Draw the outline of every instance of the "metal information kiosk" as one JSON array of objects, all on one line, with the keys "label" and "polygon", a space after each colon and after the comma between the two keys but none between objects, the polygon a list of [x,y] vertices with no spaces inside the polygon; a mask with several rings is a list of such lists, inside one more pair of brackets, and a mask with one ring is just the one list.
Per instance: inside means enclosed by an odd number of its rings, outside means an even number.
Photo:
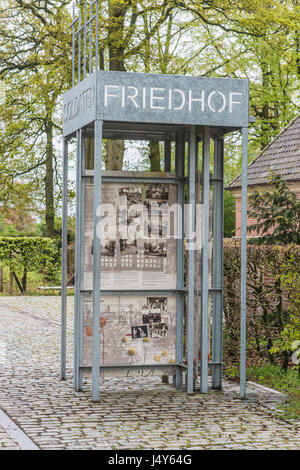
[{"label": "metal information kiosk", "polygon": [[[222,389],[223,267],[223,210],[224,134],[241,129],[243,138],[241,273],[241,398],[246,398],[246,332],[247,150],[249,114],[249,84],[246,80],[103,71],[98,69],[98,1],[93,1],[88,12],[85,1],[85,19],[73,17],[73,87],[63,97],[63,190],[61,380],[66,378],[67,237],[68,140],[77,138],[76,182],[75,310],[74,315],[74,387],[81,391],[83,374],[92,373],[92,401],[100,401],[100,374],[173,375],[173,386],[182,387],[185,374],[187,393],[194,394],[196,378],[200,375],[200,393],[207,393],[209,368],[212,376],[212,389]],[[143,208],[167,207],[176,202],[176,233],[167,240],[128,240],[127,235],[106,242],[102,239],[104,218],[103,206],[110,202],[120,210],[120,200],[124,196],[133,203],[141,203]],[[103,171],[102,139],[165,141],[164,173]],[[93,144],[93,159],[87,158],[86,149]],[[175,153],[175,165],[171,165],[171,152]],[[200,243],[195,242],[195,234],[200,236]]]}]

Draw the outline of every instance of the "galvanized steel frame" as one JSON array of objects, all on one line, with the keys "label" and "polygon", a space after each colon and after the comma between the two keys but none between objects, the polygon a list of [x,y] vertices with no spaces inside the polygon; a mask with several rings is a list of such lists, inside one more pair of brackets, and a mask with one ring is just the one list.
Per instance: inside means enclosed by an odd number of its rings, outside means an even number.
[{"label": "galvanized steel frame", "polygon": [[241,282],[240,315],[240,395],[241,399],[246,399],[246,328],[247,306],[247,190],[248,158],[248,128],[242,128],[242,184],[241,217]]},{"label": "galvanized steel frame", "polygon": [[220,134],[214,138],[214,173],[213,196],[213,250],[212,277],[213,282],[212,331],[212,361],[218,364],[212,371],[212,388],[220,390],[222,386],[222,369],[223,317],[223,245],[224,219],[224,195],[223,190],[224,182],[223,178],[224,172],[224,136]]},{"label": "galvanized steel frame", "polygon": [[[191,209],[188,219],[189,233],[195,232],[196,212],[196,201],[195,197],[199,131],[202,133],[203,145],[202,160],[203,164],[202,179],[203,204],[202,245],[202,264],[195,269],[201,269],[201,289],[199,293],[201,306],[200,365],[200,391],[206,394],[208,390],[208,368],[212,368],[212,387],[220,390],[222,386],[223,263],[223,229],[224,225],[223,190],[224,160],[224,129],[211,128],[207,126],[175,126],[172,135],[165,130],[165,172],[171,172],[171,142],[176,138],[175,163],[176,177],[166,180],[178,186],[178,202],[182,209],[182,219],[178,225],[181,236],[177,244],[177,285],[175,290],[155,290],[156,292],[176,294],[176,364],[167,366],[174,369],[175,378],[174,385],[180,389],[183,384],[183,373],[186,373],[186,387],[189,394],[194,393],[195,388],[194,343],[194,301],[196,293],[194,287],[195,259],[193,249],[189,252],[187,269],[188,279],[187,288],[184,284],[184,222],[185,187],[188,187],[188,199]],[[101,191],[101,182],[161,182],[161,178],[145,177],[134,178],[102,176],[102,147],[103,121],[96,119],[93,126],[95,164],[94,171],[85,170],[85,134],[90,135],[91,129],[81,129],[76,132],[77,149],[76,164],[76,226],[75,281],[74,344],[74,385],[77,391],[82,391],[82,375],[85,370],[92,370],[92,398],[96,403],[100,397],[100,370],[124,369],[125,366],[108,367],[100,365],[100,295],[137,294],[154,292],[154,290],[108,291],[101,291],[100,280],[101,242],[96,233],[100,223]],[[73,6],[72,38],[72,86],[76,81],[76,39],[78,43],[77,54],[77,82],[93,72],[93,52],[96,71],[98,69],[99,37],[98,18],[98,0],[94,0],[91,4],[88,18],[87,1],[84,2],[84,20],[82,25],[81,15],[75,19],[75,10]],[[241,289],[240,394],[241,398],[246,398],[246,272],[247,250],[247,154],[248,128],[242,128],[243,142],[241,250]],[[61,324],[61,379],[66,380],[67,289],[68,149],[68,138],[63,138],[63,194]],[[98,181],[94,186],[94,257],[93,290],[87,290],[83,287],[84,267],[84,185],[87,177]],[[92,367],[81,367],[83,334],[83,295],[93,295],[93,342]],[[209,228],[210,188],[214,187],[213,208],[213,261],[212,265],[213,285],[209,288]],[[212,361],[208,362],[209,340],[209,303],[212,296]],[[185,312],[185,295],[187,299],[187,364],[185,364],[183,347]],[[210,139],[214,138],[214,173],[212,178],[209,173],[210,157]],[[188,160],[188,176],[185,175],[186,147],[187,140],[189,145]],[[95,22],[95,47],[93,51],[93,22]],[[87,46],[89,42],[88,66],[87,68]],[[81,49],[83,35],[83,62]]]},{"label": "galvanized steel frame", "polygon": [[[187,363],[188,367],[187,374],[187,393],[191,395],[194,391],[194,320],[195,310],[194,306],[195,286],[195,253],[193,248],[188,251],[187,270],[187,284],[188,288],[187,311]],[[196,158],[197,154],[196,150],[197,140],[196,126],[191,126],[190,131],[188,165],[189,184],[188,187],[188,229],[187,238],[190,244],[195,243],[193,236],[195,234],[196,222]]]},{"label": "galvanized steel frame", "polygon": [[[118,181],[118,177],[102,178],[101,161],[102,121],[95,121],[95,128],[95,162],[94,176],[85,174],[84,157],[84,131],[80,130],[77,134],[76,210],[77,214],[75,262],[76,266],[75,282],[74,351],[74,386],[78,391],[82,390],[82,372],[90,368],[81,366],[83,321],[83,295],[93,295],[93,327],[96,334],[93,334],[92,396],[94,402],[100,399],[99,390],[101,364],[100,357],[96,352],[100,350],[100,329],[100,295],[119,295],[126,294],[139,295],[145,293],[166,294],[176,294],[177,314],[176,325],[176,363],[174,367],[176,388],[180,388],[183,383],[183,373],[187,374],[187,392],[191,394],[195,392],[195,371],[193,365],[195,351],[193,342],[194,314],[194,255],[193,250],[189,253],[188,270],[189,283],[187,287],[184,286],[184,236],[177,242],[177,290],[144,290],[100,291],[100,270],[95,268],[93,290],[83,289],[83,216],[84,210],[83,185],[86,177],[92,178],[97,174],[97,181]],[[203,186],[204,207],[202,235],[203,240],[202,285],[199,294],[201,298],[201,336],[199,340],[201,352],[200,365],[200,391],[206,394],[208,390],[208,368],[212,368],[212,387],[218,389],[222,388],[222,326],[223,316],[222,307],[223,275],[222,271],[223,253],[223,134],[215,138],[214,164],[215,168],[213,178],[209,181],[209,163],[210,129],[206,128],[204,132],[203,159],[203,177],[201,182]],[[195,232],[195,217],[196,149],[197,143],[196,126],[191,126],[189,137],[189,153],[188,178],[184,176],[186,136],[180,129],[176,138],[176,178],[170,180],[178,185],[178,203],[184,206],[185,186],[188,185],[189,199],[192,208],[189,229]],[[61,365],[61,378],[66,379],[66,315],[67,307],[66,284],[67,196],[67,139],[64,143],[63,212],[62,298]],[[213,254],[213,287],[208,286],[208,272],[209,194],[211,184],[215,187],[214,191]],[[245,314],[241,318],[241,397],[245,398],[245,383],[243,378],[245,355]],[[208,303],[211,295],[213,299],[212,338],[212,361],[208,363]],[[188,314],[187,321],[188,340],[187,349],[187,366],[183,361],[184,300],[187,295]],[[243,239],[242,258],[241,311],[245,313],[245,239]],[[96,229],[100,219],[96,209],[101,205],[101,184],[96,184],[94,209],[95,225],[94,240],[97,240]],[[94,266],[100,266],[100,239],[94,245]],[[182,217],[180,230],[184,230],[184,217]],[[140,182],[152,181],[154,179],[145,177]],[[244,147],[244,167],[245,165],[246,151]],[[119,181],[126,181],[128,179],[120,177]],[[136,181],[131,177],[130,182]],[[243,215],[245,220],[245,209]]]}]

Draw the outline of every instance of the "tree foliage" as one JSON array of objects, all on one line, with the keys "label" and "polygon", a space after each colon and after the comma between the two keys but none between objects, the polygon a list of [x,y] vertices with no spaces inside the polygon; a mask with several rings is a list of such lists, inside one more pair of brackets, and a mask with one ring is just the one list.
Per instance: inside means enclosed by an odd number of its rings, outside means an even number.
[{"label": "tree foliage", "polygon": [[229,191],[225,191],[224,194],[224,237],[226,238],[230,238],[234,235],[235,231],[235,200],[231,193]]},{"label": "tree foliage", "polygon": [[27,283],[27,275],[29,271],[40,271],[49,277],[53,276],[58,268],[58,252],[56,244],[52,239],[39,237],[0,237],[0,266],[9,266],[13,274],[21,293],[26,293]]},{"label": "tree foliage", "polygon": [[0,142],[0,183],[5,189],[0,202],[9,201],[14,191],[16,181],[26,181],[30,193],[39,197],[46,219],[48,236],[54,236],[54,214],[55,210],[54,191],[55,168],[57,167],[57,155],[54,147],[55,131],[61,132],[61,116],[56,112],[61,95],[70,84],[70,34],[68,27],[70,16],[66,9],[67,1],[32,1],[12,0],[2,2],[0,10],[0,78],[6,82],[6,97],[0,108],[2,138]]},{"label": "tree foliage", "polygon": [[[298,0],[213,0],[101,0],[99,11],[99,64],[102,69],[218,77],[250,78],[251,84],[251,112],[256,118],[256,123],[250,127],[250,160],[300,111],[298,92],[300,69],[300,46],[299,33],[300,9]],[[70,0],[2,0],[0,10],[0,79],[6,83],[6,101],[0,105],[0,203],[12,201],[16,180],[27,184],[27,191],[38,203],[40,214],[47,218],[47,235],[54,235],[54,216],[59,204],[60,186],[60,151],[56,144],[61,128],[61,95],[71,85],[71,59]],[[233,179],[240,167],[240,142],[237,135],[226,137],[227,149],[225,171],[227,181]],[[107,142],[105,160],[108,169],[121,169],[123,164],[124,143]],[[158,163],[158,149],[154,146],[147,152],[156,166]],[[77,1],[77,8],[84,14],[84,1]]]},{"label": "tree foliage", "polygon": [[292,191],[288,189],[287,184],[283,181],[279,175],[272,174],[270,178],[270,183],[273,189],[261,191],[254,191],[249,198],[249,206],[250,204],[249,216],[255,218],[256,222],[248,227],[248,232],[253,230],[263,235],[258,242],[275,243],[281,243],[285,244],[292,243],[300,244],[300,202]]}]

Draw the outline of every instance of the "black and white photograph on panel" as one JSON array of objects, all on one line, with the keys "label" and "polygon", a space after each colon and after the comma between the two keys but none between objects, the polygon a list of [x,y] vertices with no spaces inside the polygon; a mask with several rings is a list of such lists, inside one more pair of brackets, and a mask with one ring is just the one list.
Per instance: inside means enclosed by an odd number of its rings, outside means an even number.
[{"label": "black and white photograph on panel", "polygon": [[158,183],[156,184],[149,184],[146,191],[146,198],[149,199],[153,199],[159,201],[168,201],[169,195],[169,187],[164,184]]}]

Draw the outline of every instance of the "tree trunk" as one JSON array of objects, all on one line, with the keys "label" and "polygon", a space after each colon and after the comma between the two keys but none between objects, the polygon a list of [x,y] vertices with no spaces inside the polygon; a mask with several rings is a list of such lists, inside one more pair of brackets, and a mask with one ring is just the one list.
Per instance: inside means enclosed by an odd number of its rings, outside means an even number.
[{"label": "tree trunk", "polygon": [[23,288],[15,272],[13,271],[12,273],[13,277],[15,280],[19,289],[22,294],[24,293]]},{"label": "tree trunk", "polygon": [[[260,142],[261,152],[269,143],[270,137],[269,133],[270,127],[270,105],[269,101],[263,103],[262,109],[260,115],[261,119],[262,117],[261,128]],[[260,63],[262,78],[262,85],[264,96],[268,96],[268,92],[270,85],[271,74],[268,62],[265,57],[262,57]]]},{"label": "tree trunk", "polygon": [[[123,2],[116,0],[109,0],[109,24],[108,28],[109,48],[109,71],[125,71],[124,42],[124,24],[126,11],[126,7]],[[105,170],[114,170],[121,171],[123,166],[124,150],[124,142],[120,140],[107,141],[105,161]]]},{"label": "tree trunk", "polygon": [[28,268],[24,267],[23,273],[21,281],[22,289],[24,293],[26,293],[27,287],[27,269]]},{"label": "tree trunk", "polygon": [[108,170],[114,170],[121,171],[123,166],[124,150],[125,146],[124,145],[124,141],[120,140],[108,140],[106,146],[106,154],[104,158],[105,164],[105,169]]},{"label": "tree trunk", "polygon": [[3,267],[0,267],[0,291],[2,294],[3,290]]},{"label": "tree trunk", "polygon": [[95,169],[94,168],[94,138],[86,138],[85,141],[85,165],[86,169],[91,170]]},{"label": "tree trunk", "polygon": [[126,7],[123,1],[113,0],[109,0],[109,21],[108,32],[109,54],[109,70],[118,71],[125,71],[124,60],[124,24],[126,11]]},{"label": "tree trunk", "polygon": [[160,154],[159,142],[157,141],[150,141],[149,146],[150,151],[149,152],[150,166],[150,170],[153,172],[159,172],[161,171]]},{"label": "tree trunk", "polygon": [[296,53],[296,59],[297,73],[300,78],[300,35],[298,29],[295,33],[295,37]]},{"label": "tree trunk", "polygon": [[13,273],[11,268],[10,267],[9,278],[9,292],[11,296],[13,293]]},{"label": "tree trunk", "polygon": [[54,213],[53,180],[53,125],[51,121],[47,121],[46,126],[46,161],[45,184],[45,194],[46,212],[45,216],[46,222],[46,237],[53,238],[55,234],[54,229]]},{"label": "tree trunk", "polygon": [[267,341],[267,352],[269,359],[270,363],[274,365],[275,364],[275,360],[274,356],[270,351],[273,346],[273,342],[271,338],[270,337]]},{"label": "tree trunk", "polygon": [[286,373],[287,371],[290,358],[290,352],[286,351],[284,351],[283,356],[282,368]]}]

